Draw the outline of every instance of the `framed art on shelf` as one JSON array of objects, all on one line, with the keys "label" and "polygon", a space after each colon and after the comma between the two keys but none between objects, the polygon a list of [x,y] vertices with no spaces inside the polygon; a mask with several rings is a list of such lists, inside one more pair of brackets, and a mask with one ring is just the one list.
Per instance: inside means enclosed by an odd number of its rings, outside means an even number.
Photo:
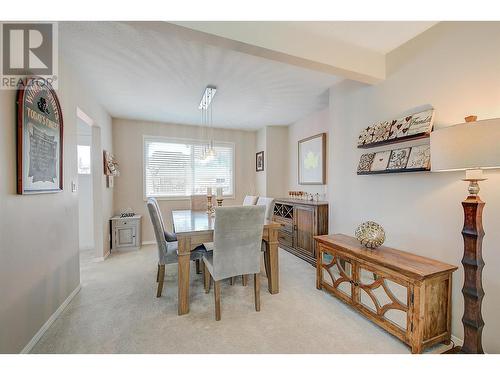
[{"label": "framed art on shelf", "polygon": [[264,171],[264,151],[262,151],[257,153],[256,154],[256,170],[257,172],[262,171]]},{"label": "framed art on shelf", "polygon": [[17,194],[36,194],[61,192],[63,188],[63,117],[59,101],[55,92],[47,81],[38,77],[30,77],[25,86],[19,88],[17,94]]},{"label": "framed art on shelf", "polygon": [[382,122],[368,127],[362,130],[358,137],[358,148],[367,148],[379,146],[387,144],[399,143],[405,141],[429,137],[433,127],[434,109],[430,109],[416,113],[393,120]]},{"label": "framed art on shelf", "polygon": [[322,133],[311,137],[303,139],[298,142],[298,183],[302,185],[322,185],[326,183],[326,166],[325,162],[326,156],[326,133]]},{"label": "framed art on shelf", "polygon": [[408,147],[374,153],[369,153],[361,155],[357,170],[357,175],[410,172],[425,171],[430,171],[430,145],[419,145],[421,146]]}]

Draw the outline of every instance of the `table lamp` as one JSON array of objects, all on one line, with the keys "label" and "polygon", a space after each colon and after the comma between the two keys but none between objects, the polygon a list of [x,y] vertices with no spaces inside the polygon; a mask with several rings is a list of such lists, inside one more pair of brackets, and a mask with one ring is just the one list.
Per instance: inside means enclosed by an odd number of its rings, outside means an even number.
[{"label": "table lamp", "polygon": [[482,271],[484,264],[482,257],[482,241],[484,234],[482,223],[482,214],[485,203],[477,196],[480,190],[478,182],[486,180],[483,175],[483,169],[500,168],[500,119],[495,119],[475,121],[476,116],[468,116],[465,123],[437,130],[431,133],[430,141],[431,149],[431,171],[452,171],[465,170],[465,181],[469,182],[469,195],[462,203],[464,211],[464,226],[462,232],[464,243],[464,254],[461,262],[464,268],[464,284],[462,290],[464,298],[464,312],[462,320],[464,328],[464,340],[461,348],[455,348],[453,352],[477,354],[483,353],[481,336],[484,324],[481,313],[481,306],[484,293],[482,286]]}]

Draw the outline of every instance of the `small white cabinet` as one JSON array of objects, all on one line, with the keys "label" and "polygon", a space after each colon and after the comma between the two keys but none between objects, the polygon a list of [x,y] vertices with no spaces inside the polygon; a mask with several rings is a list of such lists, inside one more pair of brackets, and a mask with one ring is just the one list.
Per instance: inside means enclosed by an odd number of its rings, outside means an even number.
[{"label": "small white cabinet", "polygon": [[123,218],[119,216],[115,216],[111,218],[111,246],[113,250],[118,250],[122,249],[127,250],[138,250],[141,246],[141,215],[136,215],[132,217]]}]

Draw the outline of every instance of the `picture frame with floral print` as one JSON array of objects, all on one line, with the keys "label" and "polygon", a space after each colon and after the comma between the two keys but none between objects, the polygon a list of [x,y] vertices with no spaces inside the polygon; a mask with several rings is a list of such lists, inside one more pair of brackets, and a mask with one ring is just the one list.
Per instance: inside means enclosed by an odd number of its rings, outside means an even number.
[{"label": "picture frame with floral print", "polygon": [[430,145],[426,144],[427,145],[423,145],[412,147],[412,148],[406,168],[407,169],[430,170]]},{"label": "picture frame with floral print", "polygon": [[411,149],[410,147],[406,147],[408,148],[404,148],[393,150],[391,152],[391,156],[388,164],[387,169],[391,170],[398,169],[402,169],[406,168],[406,167]]},{"label": "picture frame with floral print", "polygon": [[368,144],[372,142],[373,136],[373,129],[372,127],[368,127],[364,129],[363,130],[358,137],[358,147],[365,146],[363,145]]},{"label": "picture frame with floral print", "polygon": [[357,170],[358,174],[361,172],[369,172],[375,156],[375,153],[370,153],[366,154],[363,154],[360,158],[360,159]]},{"label": "picture frame with floral print", "polygon": [[326,133],[321,133],[298,141],[298,183],[301,185],[322,185],[326,184]]}]

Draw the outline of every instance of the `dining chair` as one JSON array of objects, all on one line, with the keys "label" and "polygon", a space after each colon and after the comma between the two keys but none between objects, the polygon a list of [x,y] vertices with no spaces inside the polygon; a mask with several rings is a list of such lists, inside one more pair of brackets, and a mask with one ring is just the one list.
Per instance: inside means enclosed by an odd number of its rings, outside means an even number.
[{"label": "dining chair", "polygon": [[246,206],[251,205],[255,205],[259,197],[257,196],[248,195],[244,198],[242,206]]},{"label": "dining chair", "polygon": [[206,195],[193,195],[190,197],[191,203],[191,210],[196,211],[202,211],[207,210],[207,199]]},{"label": "dining chair", "polygon": [[[157,283],[157,297],[161,297],[165,275],[165,265],[178,263],[178,254],[177,256],[178,244],[175,234],[166,231],[159,205],[155,198],[148,198],[147,205],[153,227],[158,249],[158,258],[157,275],[156,279]],[[200,263],[206,250],[202,245],[191,251],[190,258],[196,262],[196,272],[200,274]]]},{"label": "dining chair", "polygon": [[[250,196],[246,196],[245,199],[246,201],[248,197],[256,198],[256,205],[261,206],[265,206],[265,220],[271,220],[274,213],[274,208],[275,202],[274,198]],[[204,245],[207,251],[212,251],[214,246],[212,241],[209,243],[205,243]],[[264,260],[264,265],[266,278],[268,274],[269,267],[268,263]],[[242,285],[245,286],[247,285],[247,275],[243,274],[242,277]],[[266,250],[266,245],[263,240],[261,244],[261,250],[263,254]],[[234,285],[235,280],[234,276],[230,280],[231,285]],[[245,201],[244,201],[242,206],[245,206]]]},{"label": "dining chair", "polygon": [[274,198],[264,197],[258,197],[258,201],[257,199],[256,205],[261,205],[266,207],[265,214],[265,219],[268,220],[272,220],[272,215],[273,217],[274,211],[275,202]]},{"label": "dining chair", "polygon": [[205,292],[209,293],[211,280],[214,280],[215,310],[215,316],[218,322],[221,318],[220,300],[221,296],[221,280],[241,275],[254,274],[254,294],[256,311],[260,311],[260,259],[261,253],[260,249],[264,224],[265,206],[249,206],[241,207],[217,207],[215,217],[213,251],[205,253],[203,257],[205,277]]},{"label": "dining chair", "polygon": [[[272,220],[272,219],[274,212],[275,201],[274,198],[264,197],[259,197],[255,205],[264,206],[266,207],[265,215],[265,219],[268,220]],[[269,265],[267,261],[266,263],[266,258],[264,255],[264,264],[266,276],[267,277],[269,273]],[[263,240],[261,246],[261,250],[263,254],[264,254],[267,249],[266,244]],[[245,283],[245,280],[242,282]]]}]

